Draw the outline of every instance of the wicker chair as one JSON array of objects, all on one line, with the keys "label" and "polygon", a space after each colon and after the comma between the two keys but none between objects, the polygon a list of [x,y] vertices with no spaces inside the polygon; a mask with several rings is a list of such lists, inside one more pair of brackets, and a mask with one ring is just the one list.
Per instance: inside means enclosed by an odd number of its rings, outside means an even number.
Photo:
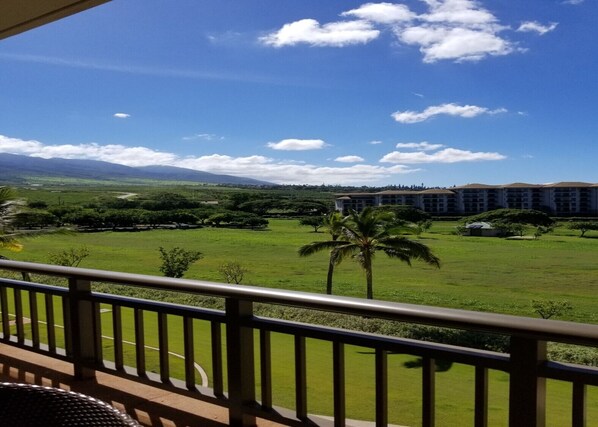
[{"label": "wicker chair", "polygon": [[105,427],[140,426],[135,420],[104,402],[82,394],[49,387],[25,384],[9,383],[0,383],[0,425],[15,427],[53,427],[100,426]]}]

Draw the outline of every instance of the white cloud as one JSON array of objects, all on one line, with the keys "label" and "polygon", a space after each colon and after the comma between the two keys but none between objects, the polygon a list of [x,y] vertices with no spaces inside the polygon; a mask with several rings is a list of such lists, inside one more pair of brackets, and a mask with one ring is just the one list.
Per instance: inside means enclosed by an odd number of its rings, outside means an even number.
[{"label": "white cloud", "polygon": [[105,161],[132,166],[143,166],[157,164],[173,164],[178,156],[171,153],[157,151],[144,147],[130,147],[114,144],[104,145],[100,145],[96,143],[52,145],[46,145],[38,141],[32,140],[21,140],[0,135],[0,152],[37,157],[48,158],[84,159]]},{"label": "white cloud", "polygon": [[408,111],[397,111],[391,115],[397,122],[410,124],[424,121],[438,115],[443,115],[456,116],[466,118],[472,118],[484,114],[496,114],[508,112],[503,108],[491,110],[485,107],[481,107],[473,105],[460,105],[452,103],[448,103],[435,106],[431,106],[420,112],[406,110]]},{"label": "white cloud", "polygon": [[115,113],[113,116],[113,117],[122,119],[129,118],[130,116],[130,114],[124,113]]},{"label": "white cloud", "polygon": [[347,16],[382,24],[390,24],[410,21],[417,17],[415,13],[411,12],[407,6],[400,4],[396,4],[383,2],[381,3],[367,3],[356,9],[341,13],[341,16]]},{"label": "white cloud", "polygon": [[377,140],[373,140],[369,142],[369,144],[374,145],[378,145],[384,143],[381,141]]},{"label": "white cloud", "polygon": [[331,167],[288,161],[281,161],[258,155],[239,157],[217,154],[196,157],[192,156],[182,157],[172,153],[156,151],[145,147],[128,147],[120,145],[101,145],[94,143],[74,145],[45,145],[38,141],[12,138],[0,135],[0,152],[48,158],[52,157],[73,158],[106,161],[130,166],[169,165],[220,174],[255,178],[281,184],[324,184],[357,185],[371,184],[387,181],[395,175],[412,173],[422,170],[402,165],[385,166],[364,164],[347,166]]},{"label": "white cloud", "polygon": [[322,149],[328,145],[322,140],[318,139],[310,139],[306,140],[300,139],[285,139],[278,142],[270,142],[266,145],[274,150],[293,151],[298,151],[315,150]]},{"label": "white cloud", "polygon": [[488,56],[506,55],[515,51],[512,43],[498,36],[493,32],[463,27],[452,27],[440,25],[438,26],[417,26],[396,31],[398,38],[406,44],[420,46],[420,50],[424,56],[424,62],[431,63],[441,60],[454,60],[458,62],[469,61],[478,61]]},{"label": "white cloud", "polygon": [[424,62],[431,63],[441,60],[452,60],[457,62],[470,61],[478,61],[489,56],[497,56],[506,55],[519,50],[512,42],[500,35],[507,27],[500,25],[498,19],[491,12],[483,8],[476,0],[423,0],[429,7],[428,13],[423,14],[409,26],[395,27],[394,31],[398,39],[405,44],[419,46],[422,53]]},{"label": "white cloud", "polygon": [[453,163],[462,162],[483,161],[502,160],[507,157],[497,152],[474,152],[451,148],[447,148],[430,154],[421,151],[415,152],[405,152],[395,151],[388,154],[381,158],[379,162],[388,163],[416,164],[425,163]]},{"label": "white cloud", "polygon": [[338,162],[349,163],[357,163],[365,161],[362,157],[354,155],[350,155],[338,157],[334,160]]},{"label": "white cloud", "polygon": [[557,27],[558,23],[553,22],[548,25],[544,25],[536,21],[526,21],[528,22],[523,22],[517,30],[519,32],[535,32],[539,34],[539,35],[543,35],[553,30]]},{"label": "white cloud", "polygon": [[309,164],[298,164],[276,160],[262,156],[234,157],[218,154],[214,155],[183,159],[178,165],[187,168],[206,171],[213,173],[252,177],[281,184],[311,184],[316,185],[324,183],[329,184],[355,184],[372,183],[382,180],[386,180],[394,175],[412,173],[421,170],[401,165],[388,167],[369,165],[354,165],[346,167],[328,167]]},{"label": "white cloud", "polygon": [[34,140],[24,140],[16,138],[13,138],[2,135],[0,135],[0,152],[4,153],[17,154],[27,155],[34,154],[38,152],[43,149],[43,145],[41,142]]},{"label": "white cloud", "polygon": [[182,137],[182,140],[187,141],[201,140],[205,141],[224,140],[225,138],[214,134],[204,133],[200,133],[189,136]]},{"label": "white cloud", "polygon": [[567,0],[562,3],[564,4],[577,5],[581,4],[586,0]]},{"label": "white cloud", "polygon": [[307,44],[313,46],[327,46],[340,47],[349,45],[362,44],[367,43],[379,36],[380,31],[373,28],[370,23],[363,21],[358,21],[338,22],[322,25],[317,21],[313,19],[304,19],[292,23],[286,24],[279,30],[260,38],[261,43],[275,47],[291,46],[299,44]]},{"label": "white cloud", "polygon": [[419,17],[425,21],[439,23],[449,23],[461,25],[474,25],[483,26],[496,23],[498,21],[496,17],[492,15],[489,11],[481,7],[477,1],[473,0],[422,0],[429,5],[430,12]]},{"label": "white cloud", "polygon": [[[458,62],[478,61],[491,56],[501,56],[526,51],[501,33],[512,30],[510,26],[501,24],[497,17],[475,0],[420,0],[428,7],[424,13],[416,14],[403,4],[384,2],[363,4],[359,7],[340,13],[341,17],[355,20],[351,21],[341,21],[322,24],[313,19],[304,19],[283,25],[279,30],[260,38],[261,43],[276,47],[291,46],[303,43],[313,46],[332,46],[339,47],[356,44],[364,44],[376,39],[383,30],[391,30],[401,44],[419,47],[425,63],[447,60]],[[527,26],[521,31],[539,31],[541,27],[525,30]],[[542,27],[543,31],[555,29],[551,26]],[[581,0],[568,0],[575,3]]]},{"label": "white cloud", "polygon": [[441,148],[445,146],[442,144],[431,144],[427,142],[423,141],[424,142],[414,143],[398,143],[396,144],[396,148],[404,148],[411,149],[419,151],[433,151]]}]

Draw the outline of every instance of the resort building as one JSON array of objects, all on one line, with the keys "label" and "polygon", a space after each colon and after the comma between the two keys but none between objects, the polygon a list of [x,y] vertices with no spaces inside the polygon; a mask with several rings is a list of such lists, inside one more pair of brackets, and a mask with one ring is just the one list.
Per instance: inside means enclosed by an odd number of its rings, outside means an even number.
[{"label": "resort building", "polygon": [[598,184],[579,182],[560,182],[560,183],[541,185],[537,184],[517,183],[502,185],[471,184],[445,189],[429,189],[421,191],[397,190],[367,193],[344,193],[336,196],[335,206],[338,211],[354,210],[359,211],[368,206],[403,205],[412,206],[434,215],[472,215],[501,208],[541,210],[556,216],[583,216],[598,215]]}]

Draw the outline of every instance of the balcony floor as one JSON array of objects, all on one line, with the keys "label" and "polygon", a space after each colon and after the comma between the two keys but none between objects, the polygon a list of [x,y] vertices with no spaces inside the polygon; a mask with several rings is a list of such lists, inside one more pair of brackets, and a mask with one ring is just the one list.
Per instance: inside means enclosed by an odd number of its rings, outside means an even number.
[{"label": "balcony floor", "polygon": [[[228,425],[228,414],[226,409],[185,396],[180,395],[97,371],[97,379],[79,380],[74,379],[72,364],[0,343],[0,381],[26,383],[55,387],[86,394],[104,401],[129,414],[145,426],[181,427],[188,426],[224,427]],[[279,425],[261,419],[257,421],[259,427],[269,427]]]}]

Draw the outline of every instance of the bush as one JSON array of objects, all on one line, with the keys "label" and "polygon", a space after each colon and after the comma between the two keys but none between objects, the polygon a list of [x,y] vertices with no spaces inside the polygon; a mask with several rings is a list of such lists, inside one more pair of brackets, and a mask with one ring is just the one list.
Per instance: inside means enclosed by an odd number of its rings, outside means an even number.
[{"label": "bush", "polygon": [[13,225],[20,228],[30,228],[39,227],[41,228],[56,225],[57,219],[54,215],[49,212],[41,210],[29,210],[16,213],[14,217]]},{"label": "bush", "polygon": [[315,233],[316,232],[317,233],[319,229],[320,228],[324,226],[324,217],[320,216],[310,216],[308,217],[304,217],[300,219],[299,223],[303,226],[308,226],[313,227]]},{"label": "bush", "polygon": [[552,226],[555,222],[545,213],[540,211],[529,209],[497,209],[466,218],[466,222],[489,222],[493,224],[497,222],[524,224],[528,224],[536,226]]},{"label": "bush", "polygon": [[245,274],[248,270],[242,267],[240,263],[234,261],[232,262],[227,262],[221,265],[218,270],[222,275],[227,283],[231,283],[240,284],[243,279]]},{"label": "bush", "polygon": [[72,248],[68,249],[55,253],[51,253],[49,256],[50,263],[62,266],[76,267],[86,258],[90,255],[90,250],[85,246],[78,248]]},{"label": "bush", "polygon": [[450,329],[430,326],[419,326],[416,325],[407,327],[407,333],[403,336],[413,339],[440,343],[479,349],[500,352],[507,352],[509,348],[509,338],[505,336],[493,334],[454,329]]},{"label": "bush", "polygon": [[544,319],[549,319],[555,316],[560,316],[573,309],[572,305],[568,301],[560,300],[532,300],[531,304],[534,312]]},{"label": "bush", "polygon": [[44,201],[29,201],[27,204],[28,207],[32,209],[46,209],[48,208],[48,204]]},{"label": "bush", "polygon": [[559,343],[548,343],[548,356],[549,360],[571,363],[582,365],[598,367],[598,349],[596,348],[585,347]]},{"label": "bush", "polygon": [[190,251],[179,247],[175,247],[169,250],[164,249],[163,247],[159,247],[160,257],[162,261],[162,264],[159,269],[163,273],[165,277],[181,278],[193,263],[202,258],[203,258],[203,254],[198,251]]},{"label": "bush", "polygon": [[574,221],[570,223],[569,222],[568,228],[574,230],[579,230],[581,234],[580,233],[580,237],[584,237],[585,233],[588,231],[594,230],[598,230],[598,222],[590,221]]}]

